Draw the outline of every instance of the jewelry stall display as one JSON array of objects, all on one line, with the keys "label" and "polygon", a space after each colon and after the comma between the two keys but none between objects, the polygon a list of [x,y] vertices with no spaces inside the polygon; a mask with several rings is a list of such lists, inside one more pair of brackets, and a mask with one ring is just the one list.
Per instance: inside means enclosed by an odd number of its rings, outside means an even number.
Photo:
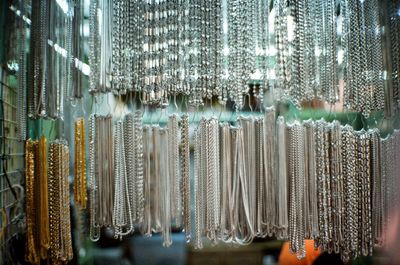
[{"label": "jewelry stall display", "polygon": [[[306,256],[305,239],[314,239],[315,247],[330,253],[338,253],[345,262],[360,256],[371,256],[375,248],[387,245],[387,228],[392,220],[391,211],[399,206],[399,154],[400,134],[395,128],[394,118],[398,107],[398,29],[400,5],[397,0],[385,5],[376,0],[313,1],[258,0],[176,1],[157,0],[137,1],[91,0],[89,4],[89,33],[85,29],[85,1],[32,1],[30,63],[27,81],[22,72],[18,78],[19,88],[27,92],[28,99],[18,93],[18,106],[27,105],[28,117],[36,120],[55,119],[60,125],[56,133],[61,140],[51,141],[48,147],[46,137],[26,141],[26,261],[36,265],[47,258],[54,263],[65,263],[73,259],[70,214],[70,181],[74,200],[81,217],[89,217],[89,239],[99,241],[104,227],[120,240],[137,233],[149,237],[156,233],[161,234],[165,248],[172,245],[172,230],[185,232],[186,241],[199,250],[206,244],[230,243],[246,246],[258,238],[273,238],[289,241],[289,251],[301,259]],[[326,115],[324,119],[312,113],[307,121],[299,110],[305,106],[313,106],[316,101],[327,107],[343,107],[348,117]],[[86,37],[88,37],[90,73],[87,86],[82,74]],[[21,131],[19,138],[24,139],[26,118],[22,107],[18,115]],[[355,130],[357,117],[361,117],[363,129]],[[85,109],[88,99],[92,99],[91,111],[86,115]],[[389,19],[380,17],[386,5]],[[73,123],[75,128],[71,134],[64,129]],[[382,140],[385,125],[391,134]],[[24,52],[20,51],[19,60],[25,63]],[[78,119],[75,114],[79,107],[83,112]],[[153,112],[161,115],[154,121]],[[385,117],[380,125],[377,117]],[[68,177],[73,168],[73,180]]]}]

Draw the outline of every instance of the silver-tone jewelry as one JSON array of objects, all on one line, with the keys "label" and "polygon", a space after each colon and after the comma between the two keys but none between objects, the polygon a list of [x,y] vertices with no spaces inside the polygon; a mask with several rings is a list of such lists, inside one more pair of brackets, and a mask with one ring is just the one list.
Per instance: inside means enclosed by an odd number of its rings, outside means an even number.
[{"label": "silver-tone jewelry", "polygon": [[304,127],[299,123],[297,122],[287,126],[288,140],[288,155],[289,162],[288,166],[289,188],[290,193],[289,194],[289,233],[290,249],[292,253],[296,253],[297,257],[300,259],[306,255],[305,250],[305,245],[304,241],[305,237],[304,208],[305,178],[305,172],[304,161],[301,160],[304,156]]},{"label": "silver-tone jewelry", "polygon": [[372,213],[372,218],[373,240],[374,246],[383,247],[383,220],[384,218],[383,213],[384,197],[382,175],[382,167],[384,166],[382,162],[381,151],[382,153],[380,137],[378,130],[369,130],[371,149],[371,179],[372,189],[371,200],[372,198],[371,205],[373,210]]},{"label": "silver-tone jewelry", "polygon": [[183,221],[183,228],[185,232],[186,236],[186,241],[189,242],[192,236],[191,217],[191,200],[190,177],[190,150],[189,127],[189,117],[187,114],[183,114],[181,121],[181,144],[180,159],[181,163],[182,185],[182,190],[181,197],[182,195]]},{"label": "silver-tone jewelry", "polygon": [[287,239],[288,237],[288,198],[288,176],[287,165],[288,158],[287,139],[287,133],[286,126],[283,116],[278,116],[276,123],[277,151],[277,173],[278,199],[277,197],[278,205],[278,216],[277,231],[276,235],[278,239]]},{"label": "silver-tone jewelry", "polygon": [[161,213],[161,231],[163,238],[163,246],[166,247],[170,246],[172,244],[171,231],[171,206],[175,193],[170,192],[172,191],[171,187],[173,184],[172,180],[174,176],[170,175],[169,166],[170,165],[169,158],[170,154],[168,148],[169,148],[168,143],[168,135],[169,131],[165,129],[159,129],[160,137],[160,146],[164,146],[160,151],[160,182],[158,183],[160,186],[160,194],[162,197]]},{"label": "silver-tone jewelry", "polygon": [[171,216],[175,221],[175,226],[180,227],[182,222],[181,217],[182,209],[182,205],[181,188],[180,190],[181,182],[181,175],[179,169],[179,132],[178,117],[175,113],[169,117],[167,128],[168,128],[168,136],[169,166],[169,173],[171,180],[171,196],[172,194],[171,203]]},{"label": "silver-tone jewelry", "polygon": [[194,246],[199,249],[203,247],[202,240],[204,233],[204,213],[202,207],[202,202],[204,202],[203,197],[203,183],[201,166],[202,166],[201,152],[202,142],[202,138],[201,131],[203,128],[205,121],[201,120],[196,131],[194,135],[194,204],[195,208],[194,219],[195,219],[194,226]]},{"label": "silver-tone jewelry", "polygon": [[232,242],[233,238],[233,210],[232,206],[233,198],[232,196],[233,192],[232,169],[233,166],[231,158],[232,158],[232,143],[231,136],[230,125],[226,123],[220,125],[220,146],[221,150],[220,154],[221,166],[220,170],[221,182],[221,207],[220,211],[219,240],[227,243]]},{"label": "silver-tone jewelry", "polygon": [[[236,172],[242,177],[244,178],[242,185],[246,188],[247,204],[249,217],[250,227],[255,228],[256,226],[257,200],[256,183],[256,156],[257,154],[256,141],[255,121],[253,117],[240,117],[240,120],[239,120],[241,128],[239,135],[243,139],[238,139],[240,142],[240,147],[243,147],[245,153],[238,156],[242,159],[241,155],[243,155],[243,168],[237,169],[240,171]],[[241,141],[243,141],[243,146],[241,145]],[[266,205],[268,210],[268,202]],[[243,172],[244,176],[241,175]],[[268,218],[272,217],[273,216],[269,216]],[[239,150],[240,152],[243,150]]]},{"label": "silver-tone jewelry", "polygon": [[99,239],[99,232],[100,227],[105,227],[112,226],[113,222],[112,223],[114,200],[114,160],[112,124],[111,116],[101,116],[94,114],[89,118],[89,146],[90,190],[90,196],[91,230],[90,228],[91,239],[95,241]]},{"label": "silver-tone jewelry", "polygon": [[277,195],[276,191],[278,187],[277,179],[276,158],[277,158],[275,154],[276,150],[276,124],[275,109],[273,107],[265,109],[264,122],[263,126],[264,128],[263,133],[264,137],[263,142],[264,162],[260,164],[264,166],[264,184],[265,200],[263,204],[263,208],[266,207],[266,212],[264,213],[263,222],[266,226],[266,234],[271,237],[273,234],[277,234],[276,230],[278,221],[277,218],[278,214],[277,205]]},{"label": "silver-tone jewelry", "polygon": [[130,189],[129,189],[132,185],[130,182],[134,181],[134,179],[128,179],[126,167],[125,145],[124,138],[123,122],[120,120],[115,124],[114,129],[114,165],[115,169],[114,198],[113,213],[112,220],[116,238],[121,238],[133,232],[134,229],[133,224],[134,220],[132,214],[133,209],[132,207],[130,195]]},{"label": "silver-tone jewelry", "polygon": [[306,234],[306,238],[318,239],[319,235],[318,217],[317,190],[317,183],[316,160],[316,152],[315,129],[315,124],[312,120],[308,120],[303,123],[306,131],[305,142],[305,147],[306,161],[305,165],[306,183],[305,204],[306,202],[305,210]]},{"label": "silver-tone jewelry", "polygon": [[141,233],[146,236],[151,236],[152,232],[152,225],[151,202],[152,200],[151,195],[151,171],[152,167],[151,162],[151,147],[150,143],[152,143],[152,131],[150,126],[144,124],[143,129],[143,137],[142,135],[143,143],[143,180],[144,200],[143,215],[143,219],[141,223]]}]

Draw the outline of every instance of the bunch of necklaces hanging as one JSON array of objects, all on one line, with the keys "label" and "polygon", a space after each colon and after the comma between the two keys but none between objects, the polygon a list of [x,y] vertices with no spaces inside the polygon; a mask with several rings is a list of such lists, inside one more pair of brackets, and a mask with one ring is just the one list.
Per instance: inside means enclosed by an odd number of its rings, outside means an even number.
[{"label": "bunch of necklaces hanging", "polygon": [[222,105],[230,99],[236,103],[236,109],[240,109],[243,102],[242,95],[248,91],[247,82],[253,79],[264,80],[266,69],[267,29],[264,15],[267,5],[265,0],[245,1],[240,0],[228,1],[193,1],[189,0],[169,1],[161,0],[139,1],[123,1],[97,0],[90,3],[90,49],[89,60],[91,71],[89,88],[91,92],[113,92],[120,95],[132,91],[143,92],[145,102],[161,106],[167,105],[168,98],[172,95],[181,94],[189,97],[188,101],[190,105],[197,106],[203,105],[203,98],[217,97]]},{"label": "bunch of necklaces hanging", "polygon": [[[399,197],[393,188],[400,184],[397,177],[398,167],[396,149],[400,147],[400,134],[397,130],[389,137],[381,140],[378,129],[356,131],[349,125],[342,126],[338,121],[328,122],[323,120],[287,121],[281,116],[277,117],[275,108],[267,108],[264,115],[240,116],[236,125],[220,123],[216,117],[202,118],[191,138],[189,134],[189,115],[170,114],[165,126],[142,124],[142,111],[127,114],[113,123],[111,116],[92,115],[89,122],[90,200],[90,233],[92,240],[99,240],[101,227],[112,227],[117,238],[129,235],[137,229],[145,236],[160,232],[164,239],[164,247],[172,244],[171,231],[173,227],[184,231],[188,241],[201,249],[206,238],[214,243],[223,242],[227,243],[250,244],[255,237],[272,237],[289,240],[291,250],[301,258],[305,256],[304,239],[314,239],[316,245],[329,252],[340,253],[345,261],[361,255],[372,255],[373,246],[383,246],[386,241],[386,230],[390,216],[390,209],[399,206]],[[191,154],[193,158],[192,168],[188,160]]]},{"label": "bunch of necklaces hanging", "polygon": [[[384,110],[387,116],[391,116],[399,107],[398,43],[398,1],[383,5],[376,0],[367,1],[343,0],[338,2],[266,0],[198,1],[185,0],[173,1],[158,0],[140,1],[127,1],[94,0],[90,2],[89,23],[89,58],[90,70],[89,91],[94,92],[111,92],[122,95],[133,90],[145,94],[145,102],[165,107],[169,97],[180,94],[188,96],[188,103],[193,106],[205,105],[203,100],[216,96],[222,105],[231,100],[236,110],[240,110],[244,104],[243,95],[249,92],[247,83],[255,80],[261,84],[261,92],[268,88],[274,99],[290,100],[300,108],[302,102],[318,98],[332,104],[338,102],[341,98],[339,86],[343,86],[343,103],[346,110],[354,110],[368,116],[375,111]],[[76,58],[81,59],[83,46],[77,40],[81,19],[80,2],[66,1],[67,5],[63,7],[49,0],[33,5],[31,37],[31,66],[29,71],[28,114],[31,118],[63,118],[64,104],[68,98],[81,98],[83,94]],[[383,31],[379,10],[387,9],[387,31]],[[25,119],[21,117],[19,126],[23,132]],[[390,69],[384,69],[384,61],[390,61]],[[385,81],[389,79],[390,86],[385,90]],[[21,93],[20,106],[26,100]],[[383,43],[381,39],[386,39],[389,45]],[[263,92],[256,96],[263,98]],[[389,53],[383,53],[384,47]]]},{"label": "bunch of necklaces hanging", "polygon": [[[388,151],[380,147],[384,142],[376,131],[356,131],[337,122],[314,121],[287,123],[272,110],[267,110],[264,117],[239,117],[237,125],[220,124],[216,117],[201,119],[191,138],[188,132],[188,116],[171,115],[166,126],[142,124],[140,111],[127,115],[116,122],[112,131],[101,123],[112,118],[91,115],[90,147],[92,204],[91,213],[91,238],[97,241],[101,227],[113,226],[117,238],[135,231],[135,224],[139,224],[141,232],[146,235],[159,232],[163,235],[165,247],[171,244],[171,226],[183,228],[189,240],[201,249],[204,237],[215,243],[219,241],[248,244],[256,237],[272,236],[290,240],[290,248],[300,258],[305,256],[304,239],[311,238],[325,251],[340,253],[345,261],[360,255],[372,255],[372,246],[384,244],[384,225],[388,216],[382,209],[395,203],[387,201],[384,190],[390,189],[385,178],[392,178],[395,173],[384,173],[381,161]],[[269,89],[272,98],[292,101],[297,107],[315,97],[334,105],[342,97],[346,111],[354,110],[368,117],[372,112],[383,110],[390,114],[396,109],[396,80],[392,95],[385,95],[382,34],[377,1],[344,0],[337,3],[330,1],[201,1],[174,1],[152,0],[143,2],[98,0],[90,4],[90,89],[91,93],[110,92],[119,95],[139,91],[143,104],[165,108],[170,98],[180,94],[186,96],[190,106],[198,107],[215,96],[221,105],[232,100],[235,110],[242,110],[245,96],[249,93],[248,84],[254,79],[261,84],[260,90],[252,93],[262,101],[264,89]],[[394,36],[398,25],[392,22],[390,36]],[[190,153],[194,159],[193,168],[189,169]],[[382,204],[376,212],[371,210],[374,204]],[[190,176],[194,177],[194,187],[190,187]],[[339,85],[343,86],[343,96],[340,95]],[[110,179],[117,184],[109,187]],[[393,53],[399,52],[393,43]],[[190,152],[190,142],[194,150]]]},{"label": "bunch of necklaces hanging", "polygon": [[[116,238],[122,238],[138,231],[146,236],[161,232],[164,247],[172,245],[172,227],[184,231],[187,241],[201,249],[205,241],[241,244],[249,244],[257,237],[273,237],[289,241],[291,251],[301,258],[305,256],[304,239],[311,239],[325,251],[339,253],[345,262],[360,255],[372,255],[373,246],[385,246],[391,210],[399,207],[400,199],[394,188],[399,186],[399,156],[395,150],[400,147],[400,132],[396,132],[382,140],[377,130],[355,130],[336,121],[287,121],[272,107],[250,116],[239,115],[233,124],[218,121],[217,115],[201,117],[195,129],[190,126],[193,117],[186,113],[168,115],[166,124],[145,124],[144,107],[119,116],[101,113],[94,108],[88,117],[75,119],[74,144],[74,198],[78,208],[89,212],[89,235],[92,241],[99,240],[102,228],[112,228]],[[318,98],[333,105],[343,98],[346,111],[354,110],[368,117],[372,112],[383,110],[390,116],[398,109],[398,62],[392,59],[392,90],[385,92],[382,34],[378,11],[379,1],[342,0],[337,3],[333,1],[236,0],[228,1],[161,0],[131,1],[91,0],[89,10],[89,92],[98,106],[97,98],[115,95],[138,94],[142,105],[160,108],[165,112],[172,98],[180,95],[197,111],[214,98],[224,107],[228,101],[233,103],[233,109],[239,113],[250,93],[248,83],[260,84],[253,94],[262,105],[265,90],[276,101],[291,101],[300,109],[302,102]],[[80,1],[67,1],[68,10],[64,10],[51,0],[32,3],[32,69],[29,75],[32,81],[28,96],[28,113],[31,118],[63,118],[65,102],[70,98],[82,98],[84,94],[81,77],[73,57],[81,57],[82,43],[75,37],[81,26]],[[69,160],[66,140],[56,140],[50,144],[48,160],[35,155],[37,141],[28,140],[27,145],[27,237],[28,261],[35,263],[49,252],[51,259],[65,261],[71,259],[70,247],[69,200],[67,177]],[[392,58],[398,58],[400,52],[396,38],[399,27],[398,6],[395,0],[391,5],[389,38]],[[33,200],[44,174],[36,165],[47,161],[49,170],[48,181],[49,211],[46,215],[45,199]],[[39,218],[34,208],[50,218],[35,228],[34,222]],[[343,96],[340,95],[339,80],[344,80]],[[86,135],[88,155],[84,152]],[[50,231],[37,234],[48,226]]]}]

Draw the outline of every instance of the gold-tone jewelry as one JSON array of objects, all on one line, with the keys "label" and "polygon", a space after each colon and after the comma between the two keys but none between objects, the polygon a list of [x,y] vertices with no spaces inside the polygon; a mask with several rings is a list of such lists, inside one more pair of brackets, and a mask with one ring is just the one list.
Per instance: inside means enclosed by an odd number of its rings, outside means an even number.
[{"label": "gold-tone jewelry", "polygon": [[43,136],[39,139],[38,148],[38,163],[36,163],[40,165],[39,169],[39,173],[38,180],[37,184],[39,192],[38,191],[39,203],[38,208],[39,218],[38,222],[39,226],[39,235],[40,251],[40,255],[42,259],[47,259],[50,238],[49,229],[49,206],[48,187],[47,164],[47,139]]},{"label": "gold-tone jewelry", "polygon": [[75,122],[75,161],[74,166],[75,172],[74,185],[74,193],[75,201],[78,207],[82,209],[86,209],[87,199],[86,176],[86,166],[85,143],[85,126],[83,118],[78,118]]},{"label": "gold-tone jewelry", "polygon": [[60,207],[59,198],[59,191],[60,193],[59,183],[57,178],[58,174],[57,169],[58,169],[56,160],[58,151],[57,145],[51,143],[49,147],[49,166],[48,170],[49,186],[49,197],[52,199],[49,201],[50,225],[50,256],[52,260],[58,260],[59,256],[59,250],[60,246],[59,241],[59,234],[60,230],[59,221],[59,205]]},{"label": "gold-tone jewelry", "polygon": [[26,176],[26,245],[25,260],[32,264],[40,264],[40,258],[38,252],[36,238],[36,226],[35,224],[36,220],[35,197],[35,158],[35,151],[38,144],[37,141],[33,141],[29,139],[26,142],[25,160]]},{"label": "gold-tone jewelry", "polygon": [[58,264],[67,263],[73,257],[72,246],[70,216],[69,191],[69,184],[68,180],[69,172],[69,154],[68,145],[63,141],[56,141],[50,144],[49,151],[49,195],[51,199],[49,202],[50,216],[50,256],[53,264]]},{"label": "gold-tone jewelry", "polygon": [[73,256],[72,243],[71,233],[70,212],[70,193],[68,177],[69,177],[69,151],[68,144],[64,142],[61,144],[62,152],[62,174],[60,175],[61,179],[60,180],[62,184],[63,189],[62,193],[63,195],[62,200],[63,198],[63,208],[62,217],[61,217],[64,222],[63,228],[64,228],[62,237],[64,242],[65,249],[64,254],[65,256],[61,259],[64,261],[68,261],[72,260]]}]

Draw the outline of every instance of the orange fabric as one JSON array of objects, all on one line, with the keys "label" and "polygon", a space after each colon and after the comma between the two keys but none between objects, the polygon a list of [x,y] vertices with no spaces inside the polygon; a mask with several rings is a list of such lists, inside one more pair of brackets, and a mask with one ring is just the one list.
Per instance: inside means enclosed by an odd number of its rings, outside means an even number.
[{"label": "orange fabric", "polygon": [[282,247],[281,252],[279,258],[279,265],[312,265],[316,258],[321,254],[320,249],[315,250],[314,247],[314,241],[312,240],[305,240],[305,244],[306,254],[305,258],[304,258],[300,260],[296,257],[296,254],[291,254],[289,248],[289,242],[285,242]]}]

